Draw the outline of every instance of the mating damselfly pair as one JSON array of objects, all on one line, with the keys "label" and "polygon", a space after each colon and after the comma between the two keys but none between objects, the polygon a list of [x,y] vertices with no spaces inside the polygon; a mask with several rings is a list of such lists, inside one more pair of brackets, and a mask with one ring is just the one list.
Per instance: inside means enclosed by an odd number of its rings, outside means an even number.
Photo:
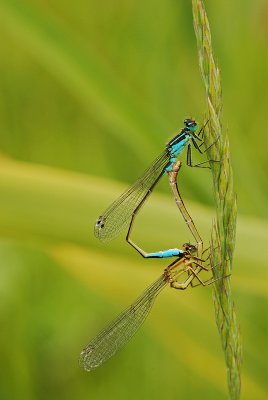
[{"label": "mating damselfly pair", "polygon": [[[210,159],[195,165],[192,160],[192,145],[202,154],[206,152],[209,147],[203,150],[200,148],[204,145],[203,132],[206,124],[198,131],[198,124],[193,119],[185,119],[183,128],[173,139],[169,141],[164,150],[138,180],[125,191],[97,220],[95,227],[95,235],[103,241],[111,240],[128,225],[128,230],[126,238],[127,242],[133,247],[145,258],[163,258],[176,257],[174,261],[166,267],[162,275],[150,286],[124,311],[101,331],[82,351],[80,357],[80,365],[88,371],[98,367],[122,348],[137,331],[149,313],[155,299],[162,289],[168,284],[172,287],[181,290],[186,289],[189,285],[194,286],[193,280],[197,279],[204,286],[213,283],[212,278],[203,282],[198,275],[202,271],[208,271],[208,265],[205,265],[209,257],[203,260],[203,243],[192,219],[185,206],[179,191],[177,182],[178,174],[182,164],[176,157],[187,147],[187,165],[191,167],[208,168]],[[168,175],[169,182],[174,198],[183,218],[195,240],[195,244],[185,243],[181,249],[177,248],[148,253],[135,244],[130,237],[134,221],[140,209],[160,179],[164,174]],[[187,277],[181,282],[180,277],[186,273]]]}]

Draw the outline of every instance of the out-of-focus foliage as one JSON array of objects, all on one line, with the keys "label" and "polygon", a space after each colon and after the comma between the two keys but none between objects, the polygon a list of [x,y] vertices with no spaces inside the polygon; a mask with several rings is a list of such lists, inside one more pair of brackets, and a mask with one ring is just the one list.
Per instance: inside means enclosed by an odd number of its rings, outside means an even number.
[{"label": "out-of-focus foliage", "polygon": [[[190,115],[203,121],[204,97],[198,66],[190,3],[169,1],[126,2],[68,1],[37,1],[0,0],[0,143],[1,147],[0,170],[0,276],[1,358],[0,399],[95,399],[178,398],[225,399],[226,395],[224,366],[214,320],[210,289],[197,288],[183,292],[165,291],[158,300],[143,330],[121,353],[97,371],[87,375],[77,367],[78,353],[89,339],[160,274],[165,263],[140,259],[120,238],[107,246],[99,244],[92,234],[95,217],[126,187],[115,181],[132,182],[157,154],[185,117]],[[268,93],[265,89],[268,72],[268,38],[267,23],[268,7],[266,1],[246,2],[220,1],[207,3],[216,53],[223,77],[224,114],[228,128],[240,211],[237,248],[233,276],[236,302],[243,333],[245,354],[242,382],[242,399],[265,399],[267,387],[267,361],[263,353],[267,339],[267,223],[264,219],[267,215],[267,136],[265,132],[265,117]],[[180,220],[170,194],[153,195],[138,222],[135,236],[146,248],[154,250],[177,246],[191,238]],[[207,238],[213,213],[209,173],[183,168],[181,181],[183,195],[201,233]],[[164,190],[167,185],[164,181],[160,186]]]},{"label": "out-of-focus foliage", "polygon": [[[0,4],[1,38],[1,96],[0,133],[2,151],[16,158],[42,163],[131,182],[160,150],[163,145],[182,124],[183,117],[191,115],[202,122],[204,110],[204,95],[198,67],[195,38],[192,25],[191,6],[185,2],[119,1],[103,5],[97,0],[75,2],[69,1],[35,1],[2,0]],[[230,135],[240,211],[260,215],[267,215],[266,201],[267,181],[265,172],[267,168],[265,124],[265,117],[268,93],[265,89],[268,76],[268,34],[266,20],[268,9],[267,3],[261,0],[245,3],[240,0],[234,4],[230,1],[207,2],[215,48],[223,79],[224,114]],[[193,174],[186,170],[188,181],[185,186],[190,198],[210,202],[201,172]],[[127,161],[132,167],[126,168]]]}]

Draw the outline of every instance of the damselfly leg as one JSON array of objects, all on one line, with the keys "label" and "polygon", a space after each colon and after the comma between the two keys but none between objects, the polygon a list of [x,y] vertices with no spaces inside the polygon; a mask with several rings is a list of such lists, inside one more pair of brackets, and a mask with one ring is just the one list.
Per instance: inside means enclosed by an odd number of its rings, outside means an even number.
[{"label": "damselfly leg", "polygon": [[[203,149],[200,148],[205,144],[205,143],[203,139],[205,129],[209,121],[208,119],[197,134],[194,133],[191,141],[194,146],[200,154],[205,154],[211,147],[215,145],[215,143],[219,140],[218,136],[207,148]],[[193,164],[192,157],[192,149],[191,144],[189,141],[187,148],[187,165],[191,167],[206,168],[212,168],[209,166],[207,166],[203,165],[212,162],[219,162],[219,160],[208,160],[195,164]],[[197,140],[202,142],[198,144]]]}]

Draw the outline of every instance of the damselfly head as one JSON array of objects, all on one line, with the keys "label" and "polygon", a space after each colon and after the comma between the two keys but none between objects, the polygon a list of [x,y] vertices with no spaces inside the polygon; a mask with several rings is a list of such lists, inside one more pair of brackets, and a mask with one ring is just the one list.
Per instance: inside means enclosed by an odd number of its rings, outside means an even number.
[{"label": "damselfly head", "polygon": [[194,254],[197,250],[197,247],[196,246],[189,243],[185,243],[184,245],[183,243],[183,247],[184,251],[190,254]]},{"label": "damselfly head", "polygon": [[185,128],[191,132],[195,132],[197,129],[197,125],[196,121],[195,121],[191,119],[185,119],[184,122]]}]

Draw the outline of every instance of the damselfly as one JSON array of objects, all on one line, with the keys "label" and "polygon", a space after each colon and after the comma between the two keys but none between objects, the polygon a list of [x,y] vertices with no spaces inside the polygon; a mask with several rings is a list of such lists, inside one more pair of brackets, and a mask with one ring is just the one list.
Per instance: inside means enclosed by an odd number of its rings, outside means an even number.
[{"label": "damselfly", "polygon": [[97,219],[95,227],[95,235],[103,241],[111,239],[114,237],[128,224],[131,217],[150,194],[157,183],[164,174],[172,171],[172,168],[177,159],[177,157],[187,145],[187,165],[193,167],[210,168],[204,165],[209,162],[207,161],[197,164],[192,164],[192,144],[202,154],[209,149],[201,150],[204,141],[200,137],[201,132],[204,130],[205,124],[197,134],[198,125],[193,119],[184,119],[184,127],[173,139],[169,141],[164,150],[154,161],[152,164],[136,182],[131,186]]},{"label": "damselfly", "polygon": [[[138,330],[148,315],[157,296],[165,286],[169,283],[171,287],[182,290],[187,288],[196,277],[203,286],[210,283],[202,282],[198,275],[201,270],[209,270],[200,263],[201,260],[193,255],[197,250],[196,246],[186,243],[181,251],[177,259],[167,267],[162,275],[151,285],[124,311],[120,314],[97,335],[84,349],[81,353],[79,363],[85,370],[90,371],[98,367],[120,350],[131,338]],[[181,282],[177,278],[186,272],[188,275],[187,279]]]}]

